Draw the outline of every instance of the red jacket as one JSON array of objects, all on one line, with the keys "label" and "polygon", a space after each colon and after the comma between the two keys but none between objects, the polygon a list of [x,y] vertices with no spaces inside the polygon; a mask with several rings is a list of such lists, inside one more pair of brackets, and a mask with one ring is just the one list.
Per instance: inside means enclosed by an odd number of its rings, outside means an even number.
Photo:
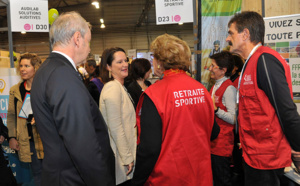
[{"label": "red jacket", "polygon": [[[165,185],[180,186],[184,185],[199,186],[212,186],[212,175],[210,155],[210,137],[213,125],[214,115],[214,111],[210,95],[204,86],[181,71],[173,72],[169,70],[165,71],[163,79],[150,86],[144,93],[148,95],[155,105],[162,121],[162,142],[160,154],[153,170],[145,184],[146,185]],[[138,107],[142,105],[140,100]],[[139,112],[139,107],[136,112]],[[137,118],[138,123],[140,118]],[[137,125],[139,127],[139,123]]]},{"label": "red jacket", "polygon": [[[220,132],[217,138],[211,142],[211,154],[218,155],[218,156],[231,157],[232,155],[233,148],[234,144],[234,125],[230,124],[216,116],[216,121],[220,128]],[[230,79],[227,79],[227,80],[223,82],[221,86],[219,87],[215,93],[215,102],[216,106],[225,111],[227,111],[226,107],[223,105],[222,100],[223,95],[226,90],[228,86],[233,85],[233,84]],[[212,94],[213,86],[210,91],[210,94]]]},{"label": "red jacket", "polygon": [[276,112],[265,93],[257,86],[257,62],[259,57],[264,53],[269,53],[276,57],[282,64],[284,68],[287,81],[290,89],[291,95],[293,97],[292,92],[290,68],[285,60],[275,51],[267,47],[262,47],[258,48],[248,62],[247,66],[243,74],[241,81],[239,93],[239,113],[238,117],[240,140],[242,146],[244,161],[250,166],[257,169],[276,169],[286,167],[291,165],[291,148],[281,128]]}]

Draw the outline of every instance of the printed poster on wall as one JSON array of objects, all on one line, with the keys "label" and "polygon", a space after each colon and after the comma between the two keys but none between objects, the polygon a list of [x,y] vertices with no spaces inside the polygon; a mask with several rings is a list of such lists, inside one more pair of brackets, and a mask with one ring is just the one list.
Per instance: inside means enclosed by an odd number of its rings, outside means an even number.
[{"label": "printed poster on wall", "polygon": [[211,61],[210,56],[223,50],[228,50],[226,40],[228,29],[227,25],[231,17],[237,12],[241,12],[241,4],[242,0],[218,1],[205,0],[201,0],[202,10],[201,8],[202,16],[202,57],[201,62],[202,60],[201,67],[201,83],[209,90],[213,84],[210,79],[210,75],[209,66],[211,65]]},{"label": "printed poster on wall", "polygon": [[12,86],[16,84],[20,81],[20,77],[16,74],[16,72],[15,68],[1,68],[0,71],[0,115],[4,123],[4,125],[7,125],[7,114],[9,98],[9,91],[11,87]]},{"label": "printed poster on wall", "polygon": [[[16,74],[16,69],[14,68],[0,68],[0,115],[5,125],[7,125],[7,114],[9,102],[9,92],[11,87],[16,84],[20,81],[20,76]],[[19,161],[18,156],[15,150],[10,149],[7,141],[3,141],[2,147],[5,153],[8,157],[10,166],[13,173],[17,181],[17,183],[24,183],[28,185],[33,185],[29,183],[33,182],[32,181],[32,177],[29,164],[23,163]]]},{"label": "printed poster on wall", "polygon": [[277,51],[289,63],[291,71],[292,87],[294,96],[298,101],[300,98],[300,14],[296,14],[292,15],[271,17],[264,18],[265,22],[266,31],[264,41],[265,41],[265,45]]},{"label": "printed poster on wall", "polygon": [[19,32],[23,31],[30,32],[48,32],[49,30],[48,9],[48,0],[10,0],[10,6],[11,26],[12,32]]},{"label": "printed poster on wall", "polygon": [[159,25],[165,24],[184,23],[193,22],[193,0],[155,0],[156,18],[156,24]]}]

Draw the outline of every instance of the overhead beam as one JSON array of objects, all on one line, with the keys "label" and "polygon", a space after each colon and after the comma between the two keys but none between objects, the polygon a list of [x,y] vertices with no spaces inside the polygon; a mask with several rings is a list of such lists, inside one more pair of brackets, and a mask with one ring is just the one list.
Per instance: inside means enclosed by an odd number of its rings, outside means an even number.
[{"label": "overhead beam", "polygon": [[155,2],[155,0],[146,0],[145,7],[144,7],[140,16],[137,22],[136,27],[140,27],[145,19],[147,17],[148,13],[154,4]]},{"label": "overhead beam", "polygon": [[0,31],[8,31],[8,27],[2,27],[1,26]]},{"label": "overhead beam", "polygon": [[69,6],[65,0],[62,1],[64,2],[66,6]]}]

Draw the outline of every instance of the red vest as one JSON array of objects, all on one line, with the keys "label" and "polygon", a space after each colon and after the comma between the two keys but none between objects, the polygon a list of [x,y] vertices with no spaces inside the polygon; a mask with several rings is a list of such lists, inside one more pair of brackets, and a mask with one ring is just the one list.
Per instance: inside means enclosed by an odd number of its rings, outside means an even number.
[{"label": "red vest", "polygon": [[265,93],[260,89],[258,88],[257,81],[257,62],[259,57],[264,53],[269,53],[276,57],[282,64],[284,68],[287,81],[292,96],[293,98],[292,92],[290,68],[286,61],[275,51],[267,47],[262,47],[258,48],[249,61],[242,77],[239,92],[239,113],[238,117],[240,140],[242,146],[244,161],[250,166],[257,169],[276,169],[286,167],[291,165],[291,148],[281,128],[278,118],[274,109]]},{"label": "red vest", "polygon": [[[209,94],[205,87],[197,81],[188,76],[183,71],[169,74],[170,70],[164,72],[165,75],[163,79],[150,86],[144,93],[148,95],[155,105],[162,121],[162,138],[161,151],[159,157],[151,174],[144,185],[157,185],[161,186],[165,185],[180,186],[184,185],[199,186],[213,186],[210,153],[210,139],[213,123],[214,115],[214,111],[211,99]],[[142,103],[140,101],[137,110],[137,122],[139,122],[139,114]],[[143,94],[140,100],[143,100]],[[137,125],[139,129],[139,123]]]},{"label": "red vest", "polygon": [[233,82],[233,86],[237,89],[238,89],[238,85],[239,79],[240,76],[238,76]]},{"label": "red vest", "polygon": [[[220,132],[217,138],[211,142],[211,154],[218,155],[218,156],[231,157],[232,155],[233,148],[234,144],[234,125],[227,122],[223,120],[216,116],[216,121],[220,128]],[[233,85],[230,79],[227,79],[227,80],[223,82],[221,86],[219,87],[215,93],[215,102],[216,106],[223,110],[227,112],[227,108],[223,105],[222,100],[223,95],[226,90],[228,86]],[[212,94],[213,86],[210,91],[210,94]],[[237,100],[231,100],[234,102]]]}]

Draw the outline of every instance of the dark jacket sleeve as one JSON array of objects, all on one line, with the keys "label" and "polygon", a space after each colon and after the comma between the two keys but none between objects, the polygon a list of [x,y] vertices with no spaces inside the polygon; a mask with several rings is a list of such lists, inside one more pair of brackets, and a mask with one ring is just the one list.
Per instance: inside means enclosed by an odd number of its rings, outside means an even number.
[{"label": "dark jacket sleeve", "polygon": [[8,137],[8,130],[6,126],[4,124],[1,117],[0,118],[0,137],[1,135],[4,136],[5,139],[9,138]]},{"label": "dark jacket sleeve", "polygon": [[139,99],[142,93],[142,90],[138,84],[134,79],[128,86],[127,88],[128,92],[133,100],[134,102],[134,107],[136,110],[137,105],[139,101]]},{"label": "dark jacket sleeve", "polygon": [[271,83],[274,95],[278,110],[279,115],[281,119],[285,134],[292,148],[296,151],[300,151],[300,118],[298,113],[297,108],[292,99],[290,93],[290,89],[289,89],[283,65],[273,55],[269,54],[264,54],[258,59],[257,70],[257,83],[259,88],[263,90],[269,99],[270,103],[272,104],[275,109],[274,103],[269,85],[266,74],[265,69],[263,62],[262,56],[264,56],[267,68]]},{"label": "dark jacket sleeve", "polygon": [[214,122],[211,134],[211,136],[210,140],[212,141],[217,138],[220,131],[220,128],[215,119],[214,117]]},{"label": "dark jacket sleeve", "polygon": [[[105,181],[110,179],[107,176],[111,165],[106,154],[111,151],[109,146],[107,129],[104,121],[102,117],[99,119],[100,112],[97,106],[91,102],[92,100],[84,85],[75,74],[70,72],[69,68],[57,68],[52,74],[47,83],[49,86],[46,92],[46,97],[47,99],[53,114],[54,123],[59,134],[76,168],[87,185],[106,185]],[[107,141],[107,147],[105,142],[105,141]],[[101,122],[96,124],[95,122]]]},{"label": "dark jacket sleeve", "polygon": [[87,88],[89,92],[97,104],[98,107],[99,105],[99,103],[100,93],[96,85],[91,81],[90,81],[87,86]]},{"label": "dark jacket sleeve", "polygon": [[160,153],[162,140],[162,122],[157,110],[154,104],[149,97],[145,93],[141,114],[141,126],[140,143],[137,148],[137,153],[135,169],[134,175],[132,181],[132,185],[143,185],[146,181],[150,175],[155,165]]}]

